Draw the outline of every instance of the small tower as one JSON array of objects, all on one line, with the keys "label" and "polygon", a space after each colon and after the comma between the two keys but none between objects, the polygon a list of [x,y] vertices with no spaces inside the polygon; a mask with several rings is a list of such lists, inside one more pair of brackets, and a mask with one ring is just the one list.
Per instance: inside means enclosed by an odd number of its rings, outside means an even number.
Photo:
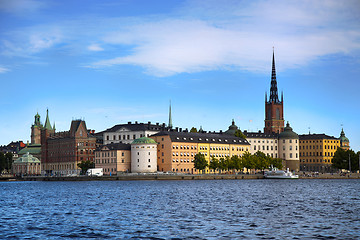
[{"label": "small tower", "polygon": [[349,140],[345,135],[344,130],[343,132],[343,127],[340,135],[340,147],[345,150],[349,150],[350,149]]},{"label": "small tower", "polygon": [[35,118],[34,123],[31,127],[31,144],[41,144],[41,132],[42,126],[40,122],[40,115],[37,113],[34,118]]},{"label": "small tower", "polygon": [[268,101],[267,98],[267,93],[265,93],[265,122],[264,133],[280,133],[284,131],[284,125],[283,102],[283,94],[281,94],[281,101],[279,100],[276,76],[275,61],[274,55],[274,51],[273,49],[272,70],[271,80],[270,97]]}]

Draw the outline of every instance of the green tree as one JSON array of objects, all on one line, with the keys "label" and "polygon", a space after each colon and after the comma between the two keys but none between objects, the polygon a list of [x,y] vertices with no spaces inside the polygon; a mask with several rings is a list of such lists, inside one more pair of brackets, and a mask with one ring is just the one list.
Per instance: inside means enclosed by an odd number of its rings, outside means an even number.
[{"label": "green tree", "polygon": [[271,166],[275,168],[282,169],[283,167],[282,163],[282,159],[278,158],[270,158],[269,165],[268,167],[270,168]]},{"label": "green tree", "polygon": [[230,160],[231,164],[229,165],[231,165],[231,169],[239,170],[243,169],[243,166],[241,158],[240,158],[236,155],[235,155],[231,157]]},{"label": "green tree", "polygon": [[258,169],[263,171],[264,169],[269,167],[270,157],[268,156],[264,153],[260,151],[257,151],[254,155],[253,157],[255,165],[254,163],[255,170],[256,169]]},{"label": "green tree", "polygon": [[197,129],[198,128],[193,127],[189,130],[191,131],[189,132],[196,133],[198,132]]},{"label": "green tree", "polygon": [[214,170],[214,171],[219,168],[219,160],[214,157],[211,157],[210,164],[209,163],[209,168]]},{"label": "green tree", "polygon": [[76,165],[80,168],[81,168],[81,174],[84,175],[87,171],[88,169],[93,168],[95,167],[95,163],[89,160],[85,160],[87,161],[82,161]]},{"label": "green tree", "polygon": [[205,158],[205,155],[201,154],[202,153],[197,153],[194,158],[194,167],[199,170],[202,171],[208,166],[208,163]]},{"label": "green tree", "polygon": [[246,139],[246,137],[242,132],[241,130],[236,130],[234,134],[236,137],[240,137],[241,138]]},{"label": "green tree", "polygon": [[352,150],[345,150],[339,147],[335,153],[332,159],[332,167],[339,169],[345,169],[349,170],[349,157],[350,159],[351,167],[351,171],[354,171],[359,170],[359,151],[357,154]]},{"label": "green tree", "polygon": [[249,169],[255,169],[254,156],[252,155],[248,152],[244,153],[244,154],[241,159],[242,159],[242,163],[244,168]]},{"label": "green tree", "polygon": [[6,161],[5,156],[3,152],[0,152],[0,174],[6,167]]}]

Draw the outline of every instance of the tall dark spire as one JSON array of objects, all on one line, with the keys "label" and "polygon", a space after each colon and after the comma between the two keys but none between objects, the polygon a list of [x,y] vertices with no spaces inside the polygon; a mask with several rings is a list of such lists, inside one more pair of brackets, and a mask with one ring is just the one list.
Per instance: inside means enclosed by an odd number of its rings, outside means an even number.
[{"label": "tall dark spire", "polygon": [[169,121],[168,126],[171,130],[173,126],[172,123],[171,106],[171,101],[170,99],[169,112]]},{"label": "tall dark spire", "polygon": [[272,67],[271,84],[270,93],[270,97],[269,101],[272,102],[278,103],[280,102],[278,96],[277,82],[276,77],[275,61],[274,54],[274,48],[273,50],[273,54]]}]

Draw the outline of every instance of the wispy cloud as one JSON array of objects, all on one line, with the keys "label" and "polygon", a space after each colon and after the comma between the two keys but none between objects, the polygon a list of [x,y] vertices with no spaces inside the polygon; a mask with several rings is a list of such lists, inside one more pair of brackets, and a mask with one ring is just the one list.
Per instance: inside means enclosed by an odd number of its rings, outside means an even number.
[{"label": "wispy cloud", "polygon": [[45,7],[46,5],[47,4],[43,1],[31,0],[2,0],[0,3],[0,11],[3,11],[14,14],[29,14],[29,12],[33,12]]},{"label": "wispy cloud", "polygon": [[103,51],[104,49],[97,44],[93,44],[88,46],[88,50],[93,51]]},{"label": "wispy cloud", "polygon": [[[90,67],[99,68],[110,67],[123,64],[130,64],[144,67],[148,74],[159,76],[168,76],[184,72],[188,73],[233,67],[251,71],[262,71],[268,69],[271,47],[275,45],[277,57],[283,62],[278,69],[292,68],[308,63],[324,55],[340,53],[347,54],[360,49],[360,39],[359,20],[355,15],[354,7],[359,6],[358,2],[349,2],[354,6],[340,4],[335,1],[329,1],[313,4],[308,1],[296,2],[267,2],[259,1],[246,6],[242,5],[236,5],[232,8],[221,8],[227,12],[211,18],[208,14],[214,14],[209,9],[201,10],[204,20],[189,16],[183,19],[169,18],[134,25],[123,30],[107,34],[103,39],[104,43],[122,46],[127,45],[132,48],[131,54],[105,59],[92,63]],[[216,9],[217,4],[212,7]]]},{"label": "wispy cloud", "polygon": [[5,67],[1,66],[0,66],[0,74],[3,73],[9,72],[11,70]]}]

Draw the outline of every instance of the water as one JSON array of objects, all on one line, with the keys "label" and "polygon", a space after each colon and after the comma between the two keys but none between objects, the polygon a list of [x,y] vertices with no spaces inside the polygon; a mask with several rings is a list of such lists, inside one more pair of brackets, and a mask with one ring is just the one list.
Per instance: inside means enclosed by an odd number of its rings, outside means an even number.
[{"label": "water", "polygon": [[80,182],[0,182],[0,239],[203,239],[360,239],[360,180],[318,180],[231,180],[189,181],[102,181]]}]

